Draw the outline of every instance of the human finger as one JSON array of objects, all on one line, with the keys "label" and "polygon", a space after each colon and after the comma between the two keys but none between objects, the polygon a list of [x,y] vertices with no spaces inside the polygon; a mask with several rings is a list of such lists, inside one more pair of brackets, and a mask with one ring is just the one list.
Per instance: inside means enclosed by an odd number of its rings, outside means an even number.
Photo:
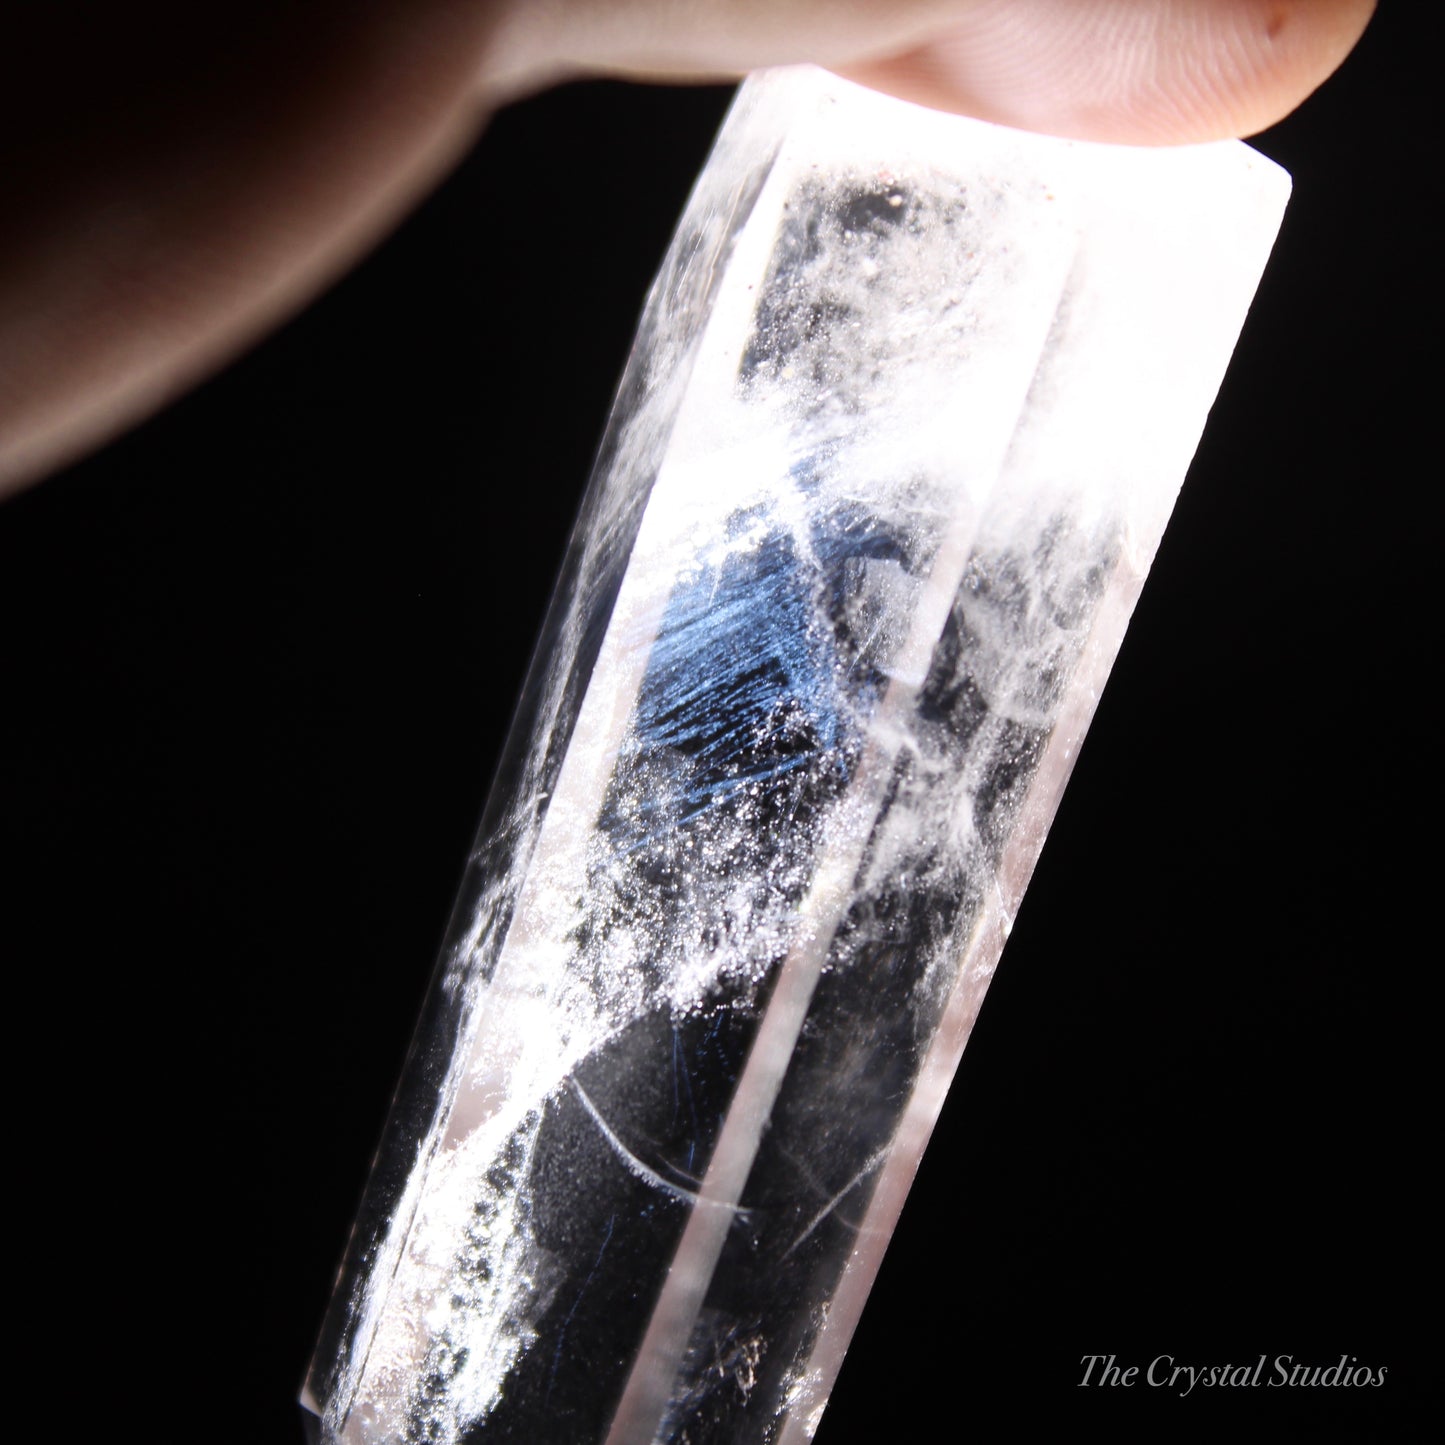
[{"label": "human finger", "polygon": [[1373,0],[728,0],[410,0],[334,0],[303,7],[257,3],[243,19],[166,0],[148,0],[117,15],[58,4],[31,9],[8,36],[13,83],[0,88],[0,137],[7,138],[7,223],[0,237],[0,492],[67,461],[165,403],[285,318],[374,243],[464,150],[490,110],[513,96],[571,75],[603,73],[681,79],[736,75],[765,64],[810,60],[911,99],[1026,127],[1100,139],[1166,142],[1251,132],[1294,106],[1342,60],[1368,19]]},{"label": "human finger", "polygon": [[674,0],[552,0],[511,10],[500,34],[494,62],[500,75],[523,87],[561,73],[596,70],[669,79],[735,73],[765,65],[806,59],[908,99],[1014,126],[1085,139],[1151,144],[1192,142],[1254,133],[1291,111],[1337,67],[1355,44],[1372,14],[1375,0],[910,0],[790,0],[746,0],[680,5]]}]

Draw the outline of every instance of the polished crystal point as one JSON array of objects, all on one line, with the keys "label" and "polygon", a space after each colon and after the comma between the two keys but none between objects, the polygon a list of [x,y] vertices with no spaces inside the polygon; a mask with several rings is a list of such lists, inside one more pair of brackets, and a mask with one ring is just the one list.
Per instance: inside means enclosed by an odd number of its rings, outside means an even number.
[{"label": "polished crystal point", "polygon": [[304,1397],[326,1442],[803,1442],[813,1433],[1215,394],[1280,219],[1288,181],[1242,145],[1142,152],[1041,139],[909,107],[808,70],[749,80],[702,175],[652,292]]}]

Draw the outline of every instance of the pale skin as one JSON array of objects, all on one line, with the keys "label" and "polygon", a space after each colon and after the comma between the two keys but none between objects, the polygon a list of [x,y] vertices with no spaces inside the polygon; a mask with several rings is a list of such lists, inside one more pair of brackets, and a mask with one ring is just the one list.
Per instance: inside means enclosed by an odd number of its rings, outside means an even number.
[{"label": "pale skin", "polygon": [[87,7],[51,3],[11,26],[0,84],[0,170],[7,199],[0,228],[0,493],[31,482],[115,436],[218,368],[312,298],[378,240],[457,162],[498,105],[566,78],[602,74],[682,81],[731,77],[763,65],[809,60],[908,99],[1026,128],[1089,139],[1165,145],[1252,134],[1290,112],[1340,65],[1365,28],[1375,0],[406,0],[332,0],[319,4],[254,4],[239,16],[158,0],[143,0],[98,20]]}]

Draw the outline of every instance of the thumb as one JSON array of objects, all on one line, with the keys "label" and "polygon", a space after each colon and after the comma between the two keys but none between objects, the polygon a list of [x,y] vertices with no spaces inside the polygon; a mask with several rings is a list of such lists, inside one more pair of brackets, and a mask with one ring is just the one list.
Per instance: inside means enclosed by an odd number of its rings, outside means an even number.
[{"label": "thumb", "polygon": [[682,5],[666,0],[529,0],[511,7],[494,52],[496,84],[525,90],[566,75],[599,71],[652,78],[693,78],[740,73],[760,66],[808,60],[904,98],[1006,124],[1078,138],[1148,144],[1192,142],[1253,133],[1290,112],[1338,66],[1363,32],[1375,0],[901,0],[735,0]]}]

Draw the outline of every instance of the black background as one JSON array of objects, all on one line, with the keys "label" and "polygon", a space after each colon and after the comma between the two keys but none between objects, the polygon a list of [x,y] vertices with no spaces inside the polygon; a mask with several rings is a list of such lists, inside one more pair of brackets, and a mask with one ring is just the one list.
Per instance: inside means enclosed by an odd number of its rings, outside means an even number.
[{"label": "black background", "polygon": [[[726,102],[725,92],[572,87],[503,113],[452,181],[374,257],[279,335],[160,418],[0,511],[6,971],[11,992],[13,1252],[28,1282],[11,1300],[59,1438],[103,1438],[129,1418],[149,1440],[299,1441],[293,1400],[642,295]],[[1117,1438],[1424,1439],[1435,1253],[1426,1161],[1439,1152],[1432,1100],[1438,627],[1432,611],[1438,477],[1438,128],[1426,22],[1391,5],[1338,78],[1258,144],[1296,177],[1285,232],[818,1441],[825,1445],[893,1439],[1007,1438],[1032,1421],[1105,1426]],[[1382,1389],[1081,1390],[1083,1355],[1210,1365],[1277,1356],[1388,1369]]]}]

